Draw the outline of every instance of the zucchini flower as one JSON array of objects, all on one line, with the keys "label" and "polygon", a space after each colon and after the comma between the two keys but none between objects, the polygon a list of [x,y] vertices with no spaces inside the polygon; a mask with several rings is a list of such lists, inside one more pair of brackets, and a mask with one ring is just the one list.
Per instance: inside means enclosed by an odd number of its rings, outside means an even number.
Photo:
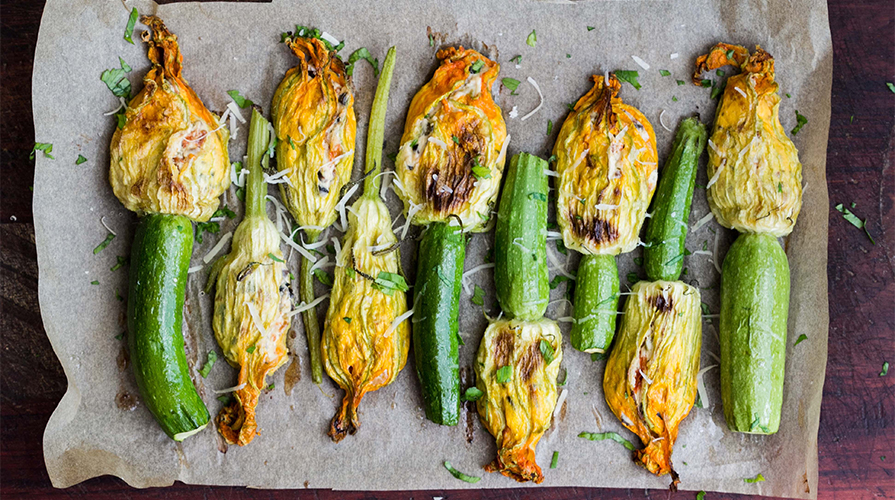
[{"label": "zucchini flower", "polygon": [[126,105],[125,122],[114,133],[110,147],[110,181],[115,195],[126,208],[139,214],[160,213],[184,216],[197,221],[208,221],[219,205],[219,196],[230,186],[228,146],[229,135],[219,118],[208,110],[182,76],[182,56],[175,35],[168,30],[160,18],[145,15],[141,19],[152,31],[143,33],[143,40],[149,44],[148,56],[153,66],[144,78],[144,88]]},{"label": "zucchini flower", "polygon": [[471,49],[451,48],[438,51],[437,56],[442,62],[431,80],[422,87],[414,97],[409,108],[401,146],[396,159],[397,185],[404,203],[407,217],[415,224],[424,225],[433,222],[446,222],[449,217],[456,217],[466,230],[480,231],[485,229],[498,193],[509,139],[501,110],[492,98],[491,89],[499,71],[499,65]]},{"label": "zucchini flower", "polygon": [[743,72],[729,78],[718,106],[709,144],[707,172],[709,176],[707,196],[713,214],[721,225],[747,233],[765,233],[777,237],[788,235],[792,231],[801,208],[802,194],[802,169],[797,150],[780,123],[778,86],[775,80],[773,57],[758,46],[751,56],[745,47],[719,43],[709,53],[698,58],[693,82],[700,85],[702,72],[733,64]]},{"label": "zucchini flower", "polygon": [[[275,92],[272,105],[272,119],[277,141],[276,145],[277,167],[284,175],[285,183],[280,184],[282,198],[286,207],[305,232],[310,243],[316,241],[320,233],[334,222],[337,216],[336,206],[342,193],[342,188],[350,179],[354,156],[356,125],[353,95],[343,62],[325,41],[314,36],[316,31],[297,28],[294,36],[285,36],[284,41],[298,58],[298,65],[289,70]],[[322,367],[319,354],[320,328],[315,307],[302,312],[308,344],[312,379],[316,384],[322,381]],[[306,304],[314,301],[312,262],[303,258],[299,274],[300,296]],[[301,36],[306,32],[311,36]]]},{"label": "zucchini flower", "polygon": [[238,384],[235,388],[235,400],[223,408],[216,419],[218,430],[228,443],[243,446],[251,442],[256,433],[255,410],[261,390],[266,387],[266,378],[287,361],[287,334],[291,321],[292,298],[288,270],[279,247],[279,237],[277,229],[267,216],[265,209],[266,185],[262,178],[260,157],[264,155],[268,138],[268,122],[254,109],[251,118],[248,166],[250,170],[247,189],[246,216],[234,233],[231,252],[216,263],[208,283],[215,284],[214,314],[212,322],[215,337],[229,363],[239,369]]},{"label": "zucchini flower", "polygon": [[542,471],[535,461],[535,447],[544,433],[550,426],[557,399],[556,379],[562,359],[561,333],[556,323],[548,318],[534,321],[498,320],[491,322],[485,332],[478,351],[476,364],[477,386],[483,393],[477,402],[477,409],[483,424],[497,441],[497,458],[484,468],[490,472],[497,471],[520,482],[531,481],[538,483],[543,481]]},{"label": "zucchini flower", "polygon": [[615,255],[633,250],[639,242],[638,236],[657,183],[657,155],[655,134],[650,123],[639,110],[623,103],[617,95],[621,86],[615,75],[610,74],[607,86],[603,76],[593,76],[594,87],[578,101],[561,128],[554,149],[558,179],[557,219],[562,233],[565,246],[586,254]]},{"label": "zucchini flower", "polygon": [[698,289],[678,281],[664,281],[650,282],[640,281],[633,288],[633,293],[626,302],[620,332],[606,365],[603,383],[604,394],[609,407],[628,429],[638,435],[646,447],[635,452],[636,461],[655,475],[672,474],[674,489],[679,481],[671,462],[672,449],[680,423],[693,406],[697,393],[697,377],[701,344],[701,301]]},{"label": "zucchini flower", "polygon": [[321,344],[321,351],[326,372],[345,392],[341,406],[333,419],[328,433],[336,443],[359,428],[357,409],[364,395],[391,383],[405,365],[409,349],[410,327],[406,320],[413,312],[408,310],[405,293],[409,288],[400,273],[396,237],[391,228],[392,221],[388,209],[379,196],[381,160],[386,106],[395,59],[395,48],[390,48],[385,60],[374,100],[367,143],[367,165],[369,169],[364,184],[364,194],[351,206],[347,231],[337,258],[332,291]]}]

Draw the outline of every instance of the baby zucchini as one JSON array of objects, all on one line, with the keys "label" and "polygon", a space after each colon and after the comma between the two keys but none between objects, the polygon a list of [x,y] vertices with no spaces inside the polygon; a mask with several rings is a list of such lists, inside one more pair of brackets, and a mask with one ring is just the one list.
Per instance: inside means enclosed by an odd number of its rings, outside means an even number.
[{"label": "baby zucchini", "polygon": [[647,276],[652,280],[674,281],[678,279],[682,270],[685,243],[699,157],[705,149],[707,138],[705,126],[697,119],[692,117],[684,120],[679,127],[673,144],[672,155],[663,168],[652,207],[652,216],[649,221],[646,233],[644,255],[644,266]]},{"label": "baby zucchini", "polygon": [[765,234],[742,234],[737,238],[724,259],[722,270],[720,319],[721,391],[724,414],[729,428],[733,431],[756,434],[772,434],[778,431],[782,404],[790,281],[787,257],[775,237]]},{"label": "baby zucchini", "polygon": [[502,309],[510,318],[530,321],[542,318],[549,300],[549,287],[546,260],[546,237],[548,180],[545,172],[549,167],[545,160],[527,153],[520,153],[512,158],[505,179],[500,201],[495,233],[495,275],[496,295]]},{"label": "baby zucchini", "polygon": [[571,346],[580,351],[591,353],[599,353],[606,352],[611,344],[616,330],[616,319],[619,297],[619,280],[615,255],[584,255],[579,263],[574,301],[575,322],[570,333]]}]

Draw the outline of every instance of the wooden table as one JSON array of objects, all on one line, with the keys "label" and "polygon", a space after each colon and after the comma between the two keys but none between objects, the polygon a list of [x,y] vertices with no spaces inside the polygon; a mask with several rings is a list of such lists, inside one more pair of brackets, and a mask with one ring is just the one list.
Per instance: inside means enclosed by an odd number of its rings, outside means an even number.
[{"label": "wooden table", "polygon": [[[829,0],[834,56],[833,96],[827,174],[830,197],[829,260],[830,337],[829,354],[818,440],[820,471],[819,499],[895,498],[895,371],[884,378],[879,376],[884,361],[895,363],[895,110],[895,95],[885,84],[895,80],[895,9],[891,0]],[[180,484],[163,489],[134,490],[115,477],[98,477],[63,491],[52,488],[45,469],[42,454],[42,433],[49,417],[65,390],[67,381],[43,330],[37,296],[37,269],[32,212],[33,162],[28,160],[34,137],[31,109],[31,77],[33,54],[43,7],[42,1],[0,0],[0,95],[2,99],[0,202],[0,421],[0,493],[1,497],[170,498],[219,497],[234,498],[380,499],[445,497],[451,499],[496,498],[504,499],[668,498],[667,491],[570,488],[513,489],[482,491],[453,491],[354,493],[324,491],[263,491],[232,487],[203,487]],[[864,219],[877,244],[871,245],[862,231],[846,222],[834,208],[835,204],[857,202],[856,213]],[[709,494],[707,498],[754,498],[749,496]],[[692,493],[681,492],[674,498],[692,498]]]}]

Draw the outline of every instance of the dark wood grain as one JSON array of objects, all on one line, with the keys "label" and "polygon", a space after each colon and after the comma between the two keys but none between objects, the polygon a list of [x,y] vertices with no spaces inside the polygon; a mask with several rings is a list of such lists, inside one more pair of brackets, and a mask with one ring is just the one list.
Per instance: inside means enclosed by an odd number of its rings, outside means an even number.
[{"label": "dark wood grain", "polygon": [[[895,362],[895,96],[885,85],[895,79],[895,9],[891,0],[871,1],[831,0],[829,4],[834,53],[832,116],[827,163],[827,177],[830,196],[829,259],[830,339],[819,439],[820,499],[894,498],[895,490],[895,369],[886,377],[878,376],[884,361]],[[546,488],[520,490],[351,493],[323,491],[265,491],[177,484],[165,489],[134,490],[115,477],[99,477],[65,490],[52,489],[42,459],[42,433],[48,419],[65,389],[65,377],[43,330],[37,298],[37,270],[31,207],[33,164],[28,158],[34,141],[31,111],[31,69],[43,2],[2,0],[0,4],[0,117],[0,166],[0,357],[0,495],[4,498],[160,498],[173,499],[204,497],[221,498],[383,499],[444,497],[450,499],[587,499],[669,498],[665,491]],[[834,208],[835,204],[857,202],[855,212],[866,221],[877,243],[873,246],[861,231],[844,221]],[[748,496],[711,494],[707,498],[753,498]],[[673,498],[692,498],[693,493],[677,493]]]}]

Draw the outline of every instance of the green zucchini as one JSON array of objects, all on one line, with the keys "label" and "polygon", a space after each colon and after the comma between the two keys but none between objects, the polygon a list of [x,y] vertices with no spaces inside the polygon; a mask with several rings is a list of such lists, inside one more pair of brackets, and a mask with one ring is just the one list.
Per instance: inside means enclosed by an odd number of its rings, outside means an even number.
[{"label": "green zucchini", "polygon": [[663,168],[655,196],[652,203],[652,216],[648,223],[645,240],[646,246],[644,250],[644,266],[647,276],[654,281],[676,281],[680,275],[684,263],[685,243],[699,157],[705,149],[707,134],[705,126],[697,119],[692,117],[683,120],[679,127],[673,144],[672,155]]},{"label": "green zucchini", "polygon": [[179,215],[151,214],[140,218],[136,231],[131,254],[131,269],[128,299],[128,343],[131,362],[142,400],[167,435],[177,442],[203,429],[209,421],[209,414],[190,377],[182,332],[182,316],[187,275],[193,243],[193,228],[190,219]]},{"label": "green zucchini", "polygon": [[459,329],[458,324],[459,302],[465,255],[465,235],[460,226],[442,222],[432,222],[421,237],[418,253],[418,267],[414,289],[413,344],[417,374],[420,381],[426,415],[429,420],[442,425],[456,425],[459,420],[460,388],[459,379]]},{"label": "green zucchini", "polygon": [[548,180],[545,172],[548,168],[547,162],[539,157],[525,153],[519,153],[513,157],[506,172],[498,213],[495,232],[494,277],[497,298],[502,310],[510,318],[532,321],[542,317],[549,301],[549,287],[546,257],[546,239]]},{"label": "green zucchini", "polygon": [[729,428],[734,431],[755,434],[774,434],[779,428],[783,389],[790,282],[789,268],[786,255],[774,236],[760,234],[741,234],[731,247],[724,260],[722,270],[720,324],[720,375],[723,410]]},{"label": "green zucchini", "polygon": [[616,331],[616,320],[619,298],[619,280],[616,259],[614,255],[584,255],[579,263],[574,299],[574,317],[575,321],[570,333],[570,340],[573,348],[588,353],[602,353],[608,351]]}]

